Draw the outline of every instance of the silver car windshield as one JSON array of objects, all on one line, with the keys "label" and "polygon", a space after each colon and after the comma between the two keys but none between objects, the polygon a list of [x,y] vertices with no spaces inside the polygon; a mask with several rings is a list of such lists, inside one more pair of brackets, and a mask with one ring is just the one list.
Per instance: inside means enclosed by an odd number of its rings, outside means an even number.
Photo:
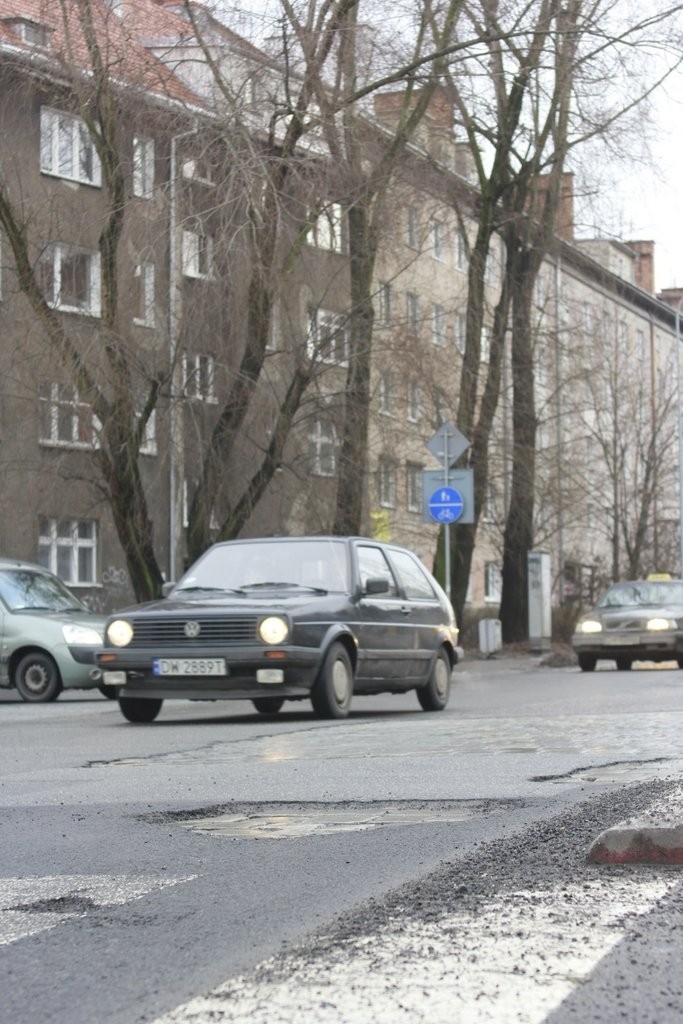
[{"label": "silver car windshield", "polygon": [[348,593],[350,588],[347,549],[343,542],[328,539],[259,543],[244,542],[216,546],[208,551],[188,572],[180,581],[173,594],[199,589],[229,591],[266,589],[268,585]]},{"label": "silver car windshield", "polygon": [[598,607],[604,608],[615,607],[659,606],[664,607],[679,605],[683,607],[683,583],[679,582],[653,581],[620,583],[610,588],[598,603]]},{"label": "silver car windshield", "polygon": [[31,570],[17,569],[0,570],[0,596],[11,612],[26,609],[36,609],[52,611],[84,611],[82,605],[58,578]]}]

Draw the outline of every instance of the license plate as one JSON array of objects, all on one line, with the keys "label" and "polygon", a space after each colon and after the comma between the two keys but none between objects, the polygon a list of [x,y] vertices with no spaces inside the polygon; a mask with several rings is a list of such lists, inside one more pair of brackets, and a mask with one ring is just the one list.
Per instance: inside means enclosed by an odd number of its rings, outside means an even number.
[{"label": "license plate", "polygon": [[221,658],[154,658],[153,663],[153,671],[156,676],[226,676],[228,672],[226,666],[225,659]]},{"label": "license plate", "polygon": [[640,635],[636,634],[637,635],[630,635],[606,636],[604,639],[605,644],[611,646],[623,646],[638,645],[640,642]]}]

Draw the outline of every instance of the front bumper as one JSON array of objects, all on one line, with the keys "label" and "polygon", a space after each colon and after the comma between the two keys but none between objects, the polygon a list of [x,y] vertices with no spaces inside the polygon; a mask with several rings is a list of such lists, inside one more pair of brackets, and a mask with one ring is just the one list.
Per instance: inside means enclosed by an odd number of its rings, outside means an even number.
[{"label": "front bumper", "polygon": [[605,634],[574,634],[571,641],[572,647],[577,654],[585,654],[601,659],[614,659],[618,657],[629,657],[633,660],[661,661],[676,660],[683,655],[683,635],[673,631],[652,632],[644,631],[623,631],[615,630]]},{"label": "front bumper", "polygon": [[[170,699],[249,699],[262,696],[307,697],[316,679],[321,661],[321,651],[317,648],[289,647],[270,649],[249,647],[230,649],[209,649],[199,652],[176,649],[142,653],[139,649],[131,650],[108,648],[98,653],[96,660],[103,673],[102,680],[104,684],[119,687],[122,696]],[[187,659],[200,662],[221,658],[225,660],[227,673],[219,676],[188,675],[159,676],[154,673],[153,661],[160,658],[169,661]]]}]

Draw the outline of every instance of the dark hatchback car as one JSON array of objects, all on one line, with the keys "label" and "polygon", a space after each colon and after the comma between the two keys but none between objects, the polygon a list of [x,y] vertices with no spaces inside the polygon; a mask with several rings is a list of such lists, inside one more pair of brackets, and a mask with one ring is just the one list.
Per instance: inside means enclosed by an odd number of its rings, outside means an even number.
[{"label": "dark hatchback car", "polygon": [[443,709],[448,702],[452,670],[460,655],[454,612],[444,592],[412,551],[362,538],[310,537],[232,541],[213,545],[162,599],[120,611],[106,622],[104,649],[97,654],[105,685],[117,687],[121,712],[131,722],[154,721],[165,699],[250,699],[259,713],[277,713],[286,700],[311,699],[314,711],[322,717],[345,718],[354,695],[415,690],[421,707],[429,712]]},{"label": "dark hatchback car", "polygon": [[593,671],[598,660],[614,660],[619,670],[629,670],[635,661],[674,661],[683,669],[683,581],[670,579],[649,579],[616,583],[607,590],[595,607],[578,621],[571,640],[582,671]]}]

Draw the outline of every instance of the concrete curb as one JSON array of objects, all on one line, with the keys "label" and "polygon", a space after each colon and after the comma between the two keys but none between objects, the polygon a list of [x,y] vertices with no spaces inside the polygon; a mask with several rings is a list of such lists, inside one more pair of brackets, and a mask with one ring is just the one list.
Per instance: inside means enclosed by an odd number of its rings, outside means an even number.
[{"label": "concrete curb", "polygon": [[673,792],[666,800],[659,801],[640,817],[620,823],[602,832],[591,845],[588,856],[589,860],[603,864],[621,864],[630,863],[683,865],[683,785],[677,792]]}]

